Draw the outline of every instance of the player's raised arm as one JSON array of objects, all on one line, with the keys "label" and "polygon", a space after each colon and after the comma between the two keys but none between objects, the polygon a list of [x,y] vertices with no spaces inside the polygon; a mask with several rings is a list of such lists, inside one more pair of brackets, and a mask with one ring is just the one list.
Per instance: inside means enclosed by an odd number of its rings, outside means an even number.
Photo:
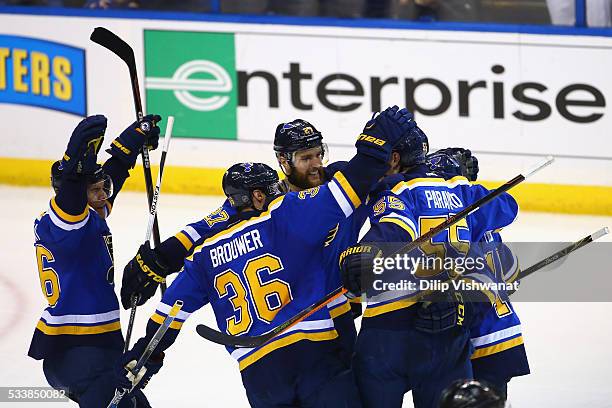
[{"label": "player's raised arm", "polygon": [[[102,144],[107,125],[107,119],[102,115],[96,115],[85,118],[77,125],[72,134],[63,158],[52,166],[52,184],[57,196],[51,200],[51,220],[57,220],[54,224],[60,226],[72,224],[77,221],[83,221],[88,215],[88,186],[104,179],[104,175],[96,162],[98,152]],[[103,211],[105,201],[108,197],[101,195],[94,197],[92,208]]]},{"label": "player's raised arm", "polygon": [[151,150],[157,149],[158,145],[160,130],[157,124],[162,118],[158,115],[149,114],[140,121],[135,122],[130,125],[112,142],[110,148],[106,150],[111,156],[103,165],[104,172],[112,179],[114,189],[112,195],[108,198],[108,202],[112,205],[123,185],[125,181],[129,176],[129,170],[134,168],[139,152],[144,148]]},{"label": "player's raised arm", "polygon": [[294,228],[289,231],[293,239],[311,242],[320,240],[340,219],[349,217],[365,200],[366,196],[373,186],[389,169],[389,160],[395,146],[406,134],[416,127],[412,114],[405,109],[399,109],[395,106],[387,109],[366,123],[362,133],[358,137],[356,143],[357,152],[353,158],[340,170],[335,171],[330,182],[323,186],[288,194],[280,208],[288,219],[309,220],[300,223],[299,228]]}]

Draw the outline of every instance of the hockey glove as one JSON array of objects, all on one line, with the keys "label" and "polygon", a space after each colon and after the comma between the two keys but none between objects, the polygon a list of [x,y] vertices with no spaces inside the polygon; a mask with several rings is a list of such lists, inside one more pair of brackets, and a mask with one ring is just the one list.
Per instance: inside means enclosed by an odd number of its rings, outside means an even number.
[{"label": "hockey glove", "polygon": [[[427,301],[420,303],[417,312],[417,316],[414,321],[415,328],[422,332],[433,334],[443,332],[452,328],[458,325],[458,317],[464,313],[464,307],[463,303],[456,300],[451,293],[447,292],[436,293],[428,298]],[[460,295],[457,299],[462,299]]]},{"label": "hockey glove", "polygon": [[107,125],[107,119],[102,115],[94,115],[86,118],[81,121],[74,130],[72,134],[65,153],[61,162],[61,173],[67,176],[80,175],[92,175],[96,169],[96,158],[102,144]]},{"label": "hockey glove", "polygon": [[123,131],[112,143],[107,152],[116,157],[126,164],[130,169],[134,167],[138,154],[145,145],[149,150],[153,150],[158,147],[160,130],[157,124],[162,118],[158,115],[147,115],[139,122],[135,122]]},{"label": "hockey glove", "polygon": [[373,245],[358,245],[346,249],[340,256],[339,262],[343,286],[348,290],[347,297],[351,299],[357,297],[361,296],[363,291],[367,289],[365,282],[371,281],[373,266],[375,257],[383,255],[379,248]]},{"label": "hockey glove", "polygon": [[153,375],[157,374],[163,366],[164,354],[163,352],[151,355],[143,367],[136,373],[131,371],[136,365],[137,361],[144,352],[149,340],[146,336],[137,341],[132,349],[124,354],[119,360],[115,367],[115,384],[117,389],[125,389],[129,391],[139,389],[143,389],[149,382]]},{"label": "hockey glove", "polygon": [[405,108],[399,109],[396,105],[385,110],[367,122],[362,134],[358,138],[356,144],[358,152],[375,158],[384,162],[388,161],[394,147],[408,132],[416,127],[416,123],[411,113]]},{"label": "hockey glove", "polygon": [[437,151],[426,158],[429,169],[435,172],[440,171],[452,176],[463,176],[472,181],[476,181],[479,170],[477,157],[473,156],[470,150],[461,148],[445,148]]},{"label": "hockey glove", "polygon": [[121,299],[122,305],[126,310],[131,308],[131,299],[132,295],[140,295],[138,306],[142,305],[155,294],[159,284],[165,282],[167,275],[171,272],[155,251],[150,246],[149,242],[145,242],[139,249],[138,254],[125,266],[123,274],[121,292]]}]

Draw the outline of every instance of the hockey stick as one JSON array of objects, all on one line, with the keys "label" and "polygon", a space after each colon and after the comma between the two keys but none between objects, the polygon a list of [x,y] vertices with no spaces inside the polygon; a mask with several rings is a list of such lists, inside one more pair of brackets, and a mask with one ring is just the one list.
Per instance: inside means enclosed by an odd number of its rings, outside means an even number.
[{"label": "hockey stick", "polygon": [[[183,304],[182,300],[177,300],[164,320],[147,345],[143,353],[137,361],[135,366],[132,369],[126,368],[135,378],[141,369],[146,363],[153,352],[182,308]],[[120,390],[116,390],[113,398],[108,404],[107,408],[116,408],[121,400],[125,395],[127,393],[132,391],[137,384],[136,382],[130,390],[124,389]]]},{"label": "hockey stick", "polygon": [[[122,39],[107,29],[102,27],[96,27],[90,37],[91,40],[112,52],[124,61],[128,68],[131,80],[133,98],[137,120],[141,121],[144,116],[135,60],[133,49]],[[151,173],[149,153],[147,148],[143,147],[141,151],[148,202],[149,208],[151,208],[153,196],[152,177]],[[159,229],[157,219],[155,219],[153,233],[155,247],[159,246],[160,240]],[[161,284],[162,295],[166,288],[165,284]]]},{"label": "hockey stick", "polygon": [[[608,227],[604,227],[580,240],[575,242],[524,270],[520,271],[516,280],[520,280],[534,273],[539,270],[579,249],[609,233]],[[508,297],[517,291],[508,291]]]},{"label": "hockey stick", "polygon": [[[340,287],[323,298],[300,312],[285,322],[266,333],[258,336],[233,336],[213,329],[201,324],[196,327],[197,333],[202,337],[212,342],[226,346],[241,348],[248,348],[259,347],[327,305],[335,299],[348,292],[345,288]],[[524,175],[520,174],[467,207],[455,215],[449,217],[446,221],[431,229],[427,232],[389,256],[392,256],[400,252],[405,253],[412,251],[444,230],[455,224],[505,192],[519,184],[527,178],[553,162],[554,158],[549,155],[544,162],[536,166]]]},{"label": "hockey stick", "polygon": [[[162,150],[157,180],[150,208],[148,226],[146,232],[145,241],[150,241],[156,218],[157,210],[157,204],[161,188],[162,178],[166,157],[168,150],[174,122],[174,116],[168,116],[164,138],[164,144]],[[127,329],[126,338],[124,346],[124,353],[128,350],[135,318],[137,306],[141,296],[137,294],[133,294],[130,300],[131,306],[130,317]],[[153,242],[153,249],[157,246]]]}]

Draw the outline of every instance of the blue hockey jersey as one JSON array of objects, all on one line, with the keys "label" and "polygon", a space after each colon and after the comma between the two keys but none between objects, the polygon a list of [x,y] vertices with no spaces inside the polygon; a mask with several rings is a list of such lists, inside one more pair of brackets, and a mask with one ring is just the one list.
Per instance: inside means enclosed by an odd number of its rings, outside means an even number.
[{"label": "blue hockey jersey", "polygon": [[[48,303],[36,327],[28,354],[35,359],[42,359],[58,351],[76,345],[88,345],[122,349],[123,339],[120,328],[118,300],[114,291],[113,270],[112,237],[106,222],[96,211],[87,207],[82,214],[75,216],[65,213],[57,204],[54,197],[50,202],[50,207],[34,223],[36,257],[42,293]],[[106,211],[110,211],[110,205]]]},{"label": "blue hockey jersey", "polygon": [[[371,228],[362,241],[367,242],[405,242],[412,241],[490,192],[486,188],[471,183],[464,177],[458,176],[447,180],[430,171],[426,166],[420,166],[407,174],[391,176],[389,188],[381,193],[373,200],[370,209],[370,218]],[[421,246],[420,250],[424,256],[451,257],[465,256],[469,250],[470,242],[479,242],[487,231],[498,229],[512,223],[519,211],[516,202],[509,194],[504,193]],[[363,317],[370,318],[414,305],[417,293],[403,294],[399,291],[396,295],[381,301],[369,301]]]},{"label": "blue hockey jersey", "polygon": [[[475,376],[482,371],[502,377],[509,378],[520,375],[526,375],[530,372],[525,349],[520,320],[508,298],[498,296],[491,300],[491,303],[476,303],[479,316],[474,321],[470,329],[471,340],[474,350],[472,357]],[[490,267],[500,281],[513,282],[517,277],[520,271],[518,260],[509,247],[503,244],[499,232],[487,232],[483,240],[479,243]]]},{"label": "blue hockey jersey", "polygon": [[232,207],[228,200],[225,200],[222,206],[205,217],[201,220],[189,224],[179,232],[175,236],[185,248],[189,252],[196,246],[200,244],[205,238],[211,234],[211,231],[215,230],[222,229],[232,216],[236,214],[236,209]]},{"label": "blue hockey jersey", "polygon": [[[351,215],[362,202],[339,171],[328,184],[297,193],[293,192],[272,201],[265,212],[236,224],[205,240],[185,262],[184,270],[168,289],[151,320],[160,324],[176,300],[181,299],[185,304],[171,328],[179,329],[190,314],[210,302],[215,314],[219,329],[230,334],[255,336],[265,333],[287,320],[327,294],[332,283],[338,276],[330,277],[337,269],[337,255],[334,240],[342,241],[354,231],[345,223],[352,223]],[[251,349],[227,349],[238,362],[241,370],[275,350],[303,340],[324,341],[338,337],[328,308],[323,308],[262,347]]]}]

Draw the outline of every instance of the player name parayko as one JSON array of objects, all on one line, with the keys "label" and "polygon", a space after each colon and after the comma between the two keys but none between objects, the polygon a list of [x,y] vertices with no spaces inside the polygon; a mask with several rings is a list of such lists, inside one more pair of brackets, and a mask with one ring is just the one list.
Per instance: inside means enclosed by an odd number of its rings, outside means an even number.
[{"label": "player name parayko", "polygon": [[211,261],[214,268],[229,262],[241,256],[263,247],[259,231],[255,229],[238,236],[230,241],[218,246],[212,247],[209,251]]}]

